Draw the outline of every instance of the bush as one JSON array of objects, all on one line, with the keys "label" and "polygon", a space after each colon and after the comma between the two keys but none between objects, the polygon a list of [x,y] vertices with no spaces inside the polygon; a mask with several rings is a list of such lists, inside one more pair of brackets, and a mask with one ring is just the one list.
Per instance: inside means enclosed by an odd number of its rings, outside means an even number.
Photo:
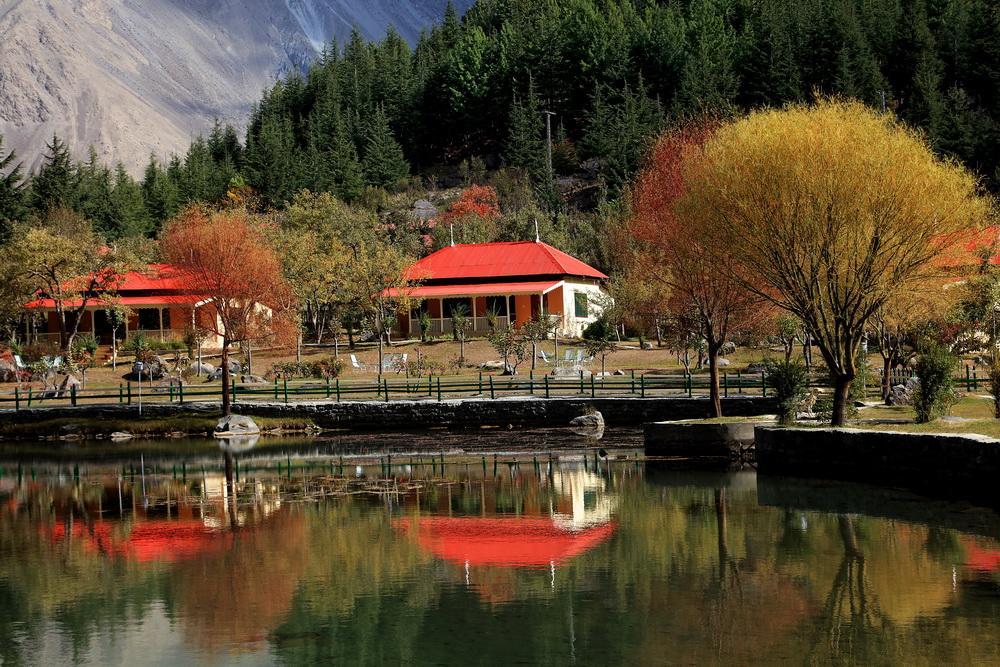
[{"label": "bush", "polygon": [[809,387],[809,374],[807,368],[798,361],[776,361],[768,359],[765,363],[765,372],[768,384],[772,386],[779,404],[779,423],[786,425],[793,423],[799,407],[808,395]]},{"label": "bush", "polygon": [[610,322],[605,317],[601,317],[596,320],[585,327],[583,331],[583,338],[586,340],[608,340],[615,336],[615,332]]},{"label": "bush", "polygon": [[935,345],[927,349],[920,357],[916,366],[916,373],[919,383],[914,399],[914,405],[918,423],[926,423],[946,415],[957,399],[953,375],[958,359],[942,346]]},{"label": "bush", "polygon": [[275,363],[267,376],[274,378],[283,379],[302,379],[306,378],[327,379],[339,377],[343,369],[343,362],[335,358],[328,358],[319,360],[299,363],[293,362]]}]

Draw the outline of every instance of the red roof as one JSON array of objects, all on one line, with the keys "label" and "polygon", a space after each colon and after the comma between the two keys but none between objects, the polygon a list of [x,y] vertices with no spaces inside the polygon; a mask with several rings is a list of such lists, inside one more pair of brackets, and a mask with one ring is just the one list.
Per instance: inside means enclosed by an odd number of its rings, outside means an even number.
[{"label": "red roof", "polygon": [[[203,295],[190,294],[192,290],[187,281],[175,267],[165,264],[150,264],[145,271],[130,271],[120,275],[115,283],[118,296],[116,301],[124,305],[135,306],[156,306],[177,304],[184,305],[193,305],[206,299]],[[40,298],[25,305],[26,309],[55,309],[55,300],[50,298]],[[72,308],[79,307],[83,299],[78,298],[64,300],[64,306]],[[88,301],[95,307],[102,307],[108,304],[98,297]]]},{"label": "red roof", "polygon": [[[553,563],[562,563],[582,554],[601,543],[613,534],[616,527],[614,523],[608,523],[576,531],[560,528],[551,518],[536,518],[422,517],[415,521],[416,535],[421,546],[439,558],[457,564],[514,567],[546,567]],[[398,529],[411,530],[415,524],[408,519],[399,519],[395,524]]]},{"label": "red roof", "polygon": [[485,283],[446,285],[420,285],[402,290],[394,288],[386,291],[386,296],[397,297],[405,293],[408,297],[424,299],[429,298],[498,295],[539,294],[546,293],[562,284],[561,280],[551,281],[527,282]]},{"label": "red roof", "polygon": [[[93,298],[88,301],[88,307],[101,308],[116,303],[121,305],[142,307],[147,306],[182,305],[191,306],[206,301],[209,297],[202,295],[182,295],[121,296],[111,301],[107,301],[101,298]],[[25,305],[25,309],[55,309],[55,299],[43,298],[31,302]],[[82,299],[63,300],[63,307],[74,308],[81,306]]]},{"label": "red roof", "polygon": [[409,279],[425,281],[429,280],[482,279],[509,277],[548,276],[568,276],[607,279],[608,276],[579,260],[547,244],[540,242],[498,242],[475,244],[460,244],[446,247],[418,261],[407,270]]}]

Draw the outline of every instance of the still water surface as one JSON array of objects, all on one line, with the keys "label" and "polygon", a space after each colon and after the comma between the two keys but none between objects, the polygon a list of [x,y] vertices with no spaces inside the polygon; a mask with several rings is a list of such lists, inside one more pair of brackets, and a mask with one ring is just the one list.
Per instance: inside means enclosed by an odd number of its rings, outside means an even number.
[{"label": "still water surface", "polygon": [[0,660],[5,664],[560,664],[999,664],[1000,653],[1000,519],[991,511],[874,487],[762,477],[752,473],[676,472],[637,462],[623,449],[595,462],[593,449],[561,448],[550,456],[470,453],[513,443],[499,434],[468,442],[465,453],[445,457],[395,452],[391,463],[373,456],[370,439],[354,448],[315,441],[257,448],[234,457],[228,484],[223,457],[211,442],[177,442],[174,456],[160,443],[133,443],[114,455],[87,446],[43,461],[33,449],[0,453]]}]

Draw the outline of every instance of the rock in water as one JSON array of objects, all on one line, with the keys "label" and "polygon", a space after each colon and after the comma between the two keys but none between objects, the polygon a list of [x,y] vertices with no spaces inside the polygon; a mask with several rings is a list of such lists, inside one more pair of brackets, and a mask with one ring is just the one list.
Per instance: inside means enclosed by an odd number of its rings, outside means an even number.
[{"label": "rock in water", "polygon": [[603,430],[605,426],[605,422],[602,413],[596,411],[593,413],[579,416],[570,421],[570,425],[576,428],[586,428],[598,430]]},{"label": "rock in water", "polygon": [[230,415],[219,420],[214,432],[215,437],[225,438],[237,436],[245,436],[260,434],[260,429],[253,419],[247,416],[241,415]]},{"label": "rock in water", "polygon": [[123,441],[131,439],[134,437],[132,433],[119,431],[120,432],[113,432],[110,436],[111,441]]}]

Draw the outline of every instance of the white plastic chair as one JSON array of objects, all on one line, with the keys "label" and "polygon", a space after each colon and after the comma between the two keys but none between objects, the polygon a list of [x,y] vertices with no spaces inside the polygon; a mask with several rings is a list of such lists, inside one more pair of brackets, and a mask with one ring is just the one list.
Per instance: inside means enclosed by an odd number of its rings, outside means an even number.
[{"label": "white plastic chair", "polygon": [[358,360],[355,354],[349,354],[352,366],[354,369],[363,371],[368,370],[366,366],[360,362]]}]

